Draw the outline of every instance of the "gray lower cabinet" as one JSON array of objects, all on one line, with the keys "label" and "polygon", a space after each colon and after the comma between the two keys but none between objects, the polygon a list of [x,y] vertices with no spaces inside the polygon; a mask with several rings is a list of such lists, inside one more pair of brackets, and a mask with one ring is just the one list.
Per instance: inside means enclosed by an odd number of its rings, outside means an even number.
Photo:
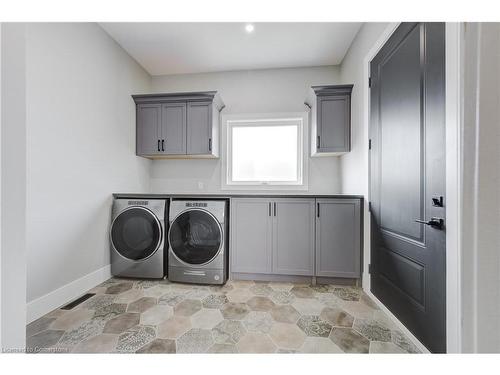
[{"label": "gray lower cabinet", "polygon": [[321,199],[292,197],[288,198],[259,198],[231,198],[230,250],[231,272],[234,273],[351,278],[359,278],[361,274],[361,199],[336,198]]},{"label": "gray lower cabinet", "polygon": [[231,199],[231,225],[230,229],[231,243],[230,251],[231,267],[231,272],[248,273],[261,273],[268,274],[272,273],[272,232],[271,201],[267,199],[252,198],[250,199]]},{"label": "gray lower cabinet", "polygon": [[293,198],[289,199],[283,198],[274,201],[273,234],[273,274],[299,275],[314,276],[314,231],[315,203],[315,199],[307,199]]},{"label": "gray lower cabinet", "polygon": [[360,200],[356,199],[316,199],[316,276],[357,278],[360,277],[361,261],[361,213]]},{"label": "gray lower cabinet", "polygon": [[314,272],[314,199],[277,199],[240,198],[231,200],[231,271],[238,273],[252,273],[313,276]]}]

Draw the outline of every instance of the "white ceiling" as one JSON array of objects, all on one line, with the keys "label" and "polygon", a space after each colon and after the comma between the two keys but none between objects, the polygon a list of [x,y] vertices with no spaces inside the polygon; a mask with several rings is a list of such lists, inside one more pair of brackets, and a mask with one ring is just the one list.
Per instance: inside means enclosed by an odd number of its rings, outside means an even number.
[{"label": "white ceiling", "polygon": [[333,65],[340,64],[362,23],[254,23],[255,28],[253,33],[246,33],[244,23],[99,23],[103,28],[115,40],[152,75],[192,73],[271,68],[312,66]]}]

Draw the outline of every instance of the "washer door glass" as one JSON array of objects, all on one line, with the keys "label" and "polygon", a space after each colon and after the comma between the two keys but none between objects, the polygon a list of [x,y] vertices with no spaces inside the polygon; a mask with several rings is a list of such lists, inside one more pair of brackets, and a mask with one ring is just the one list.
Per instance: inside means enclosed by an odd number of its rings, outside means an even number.
[{"label": "washer door glass", "polygon": [[190,210],[183,213],[176,218],[171,225],[169,239],[171,248],[174,254],[181,260],[186,263],[196,265],[208,263],[218,254],[222,240],[222,234],[219,225],[214,217],[205,211],[199,210]]},{"label": "washer door glass", "polygon": [[113,223],[111,230],[111,237],[112,243],[116,251],[126,258],[133,260],[142,260],[152,255],[157,249],[162,240],[161,225],[151,211],[141,207],[132,207],[119,214]]}]

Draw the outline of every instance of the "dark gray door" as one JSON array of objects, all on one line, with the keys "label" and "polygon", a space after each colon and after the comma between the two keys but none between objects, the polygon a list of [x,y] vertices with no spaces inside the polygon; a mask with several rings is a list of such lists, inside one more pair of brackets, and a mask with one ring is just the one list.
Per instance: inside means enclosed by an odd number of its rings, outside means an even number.
[{"label": "dark gray door", "polygon": [[211,131],[212,102],[194,102],[188,103],[187,110],[187,154],[210,154],[212,146]]},{"label": "dark gray door", "polygon": [[445,126],[445,25],[441,23],[402,23],[371,62],[371,108],[370,127],[371,149],[370,155],[371,219],[371,290],[431,352],[446,352],[445,302],[445,223],[440,221],[445,217]]},{"label": "dark gray door", "polygon": [[137,106],[137,127],[136,134],[137,140],[136,145],[137,149],[136,151],[138,155],[153,155],[162,153],[161,148],[161,104],[141,104]]},{"label": "dark gray door", "polygon": [[162,151],[166,154],[186,154],[186,103],[169,103],[163,105],[162,112]]}]

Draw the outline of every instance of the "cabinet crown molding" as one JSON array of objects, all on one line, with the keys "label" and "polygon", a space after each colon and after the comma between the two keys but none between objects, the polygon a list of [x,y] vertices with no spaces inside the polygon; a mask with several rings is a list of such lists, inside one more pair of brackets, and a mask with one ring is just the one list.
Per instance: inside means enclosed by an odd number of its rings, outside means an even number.
[{"label": "cabinet crown molding", "polygon": [[316,95],[318,96],[329,95],[340,95],[351,94],[354,85],[352,84],[347,84],[345,85],[323,85],[313,86],[311,87]]},{"label": "cabinet crown molding", "polygon": [[185,102],[208,101],[213,102],[216,106],[220,112],[225,106],[217,91],[201,91],[199,92],[188,92],[166,93],[137,94],[131,96],[136,104],[160,103],[179,102]]}]

